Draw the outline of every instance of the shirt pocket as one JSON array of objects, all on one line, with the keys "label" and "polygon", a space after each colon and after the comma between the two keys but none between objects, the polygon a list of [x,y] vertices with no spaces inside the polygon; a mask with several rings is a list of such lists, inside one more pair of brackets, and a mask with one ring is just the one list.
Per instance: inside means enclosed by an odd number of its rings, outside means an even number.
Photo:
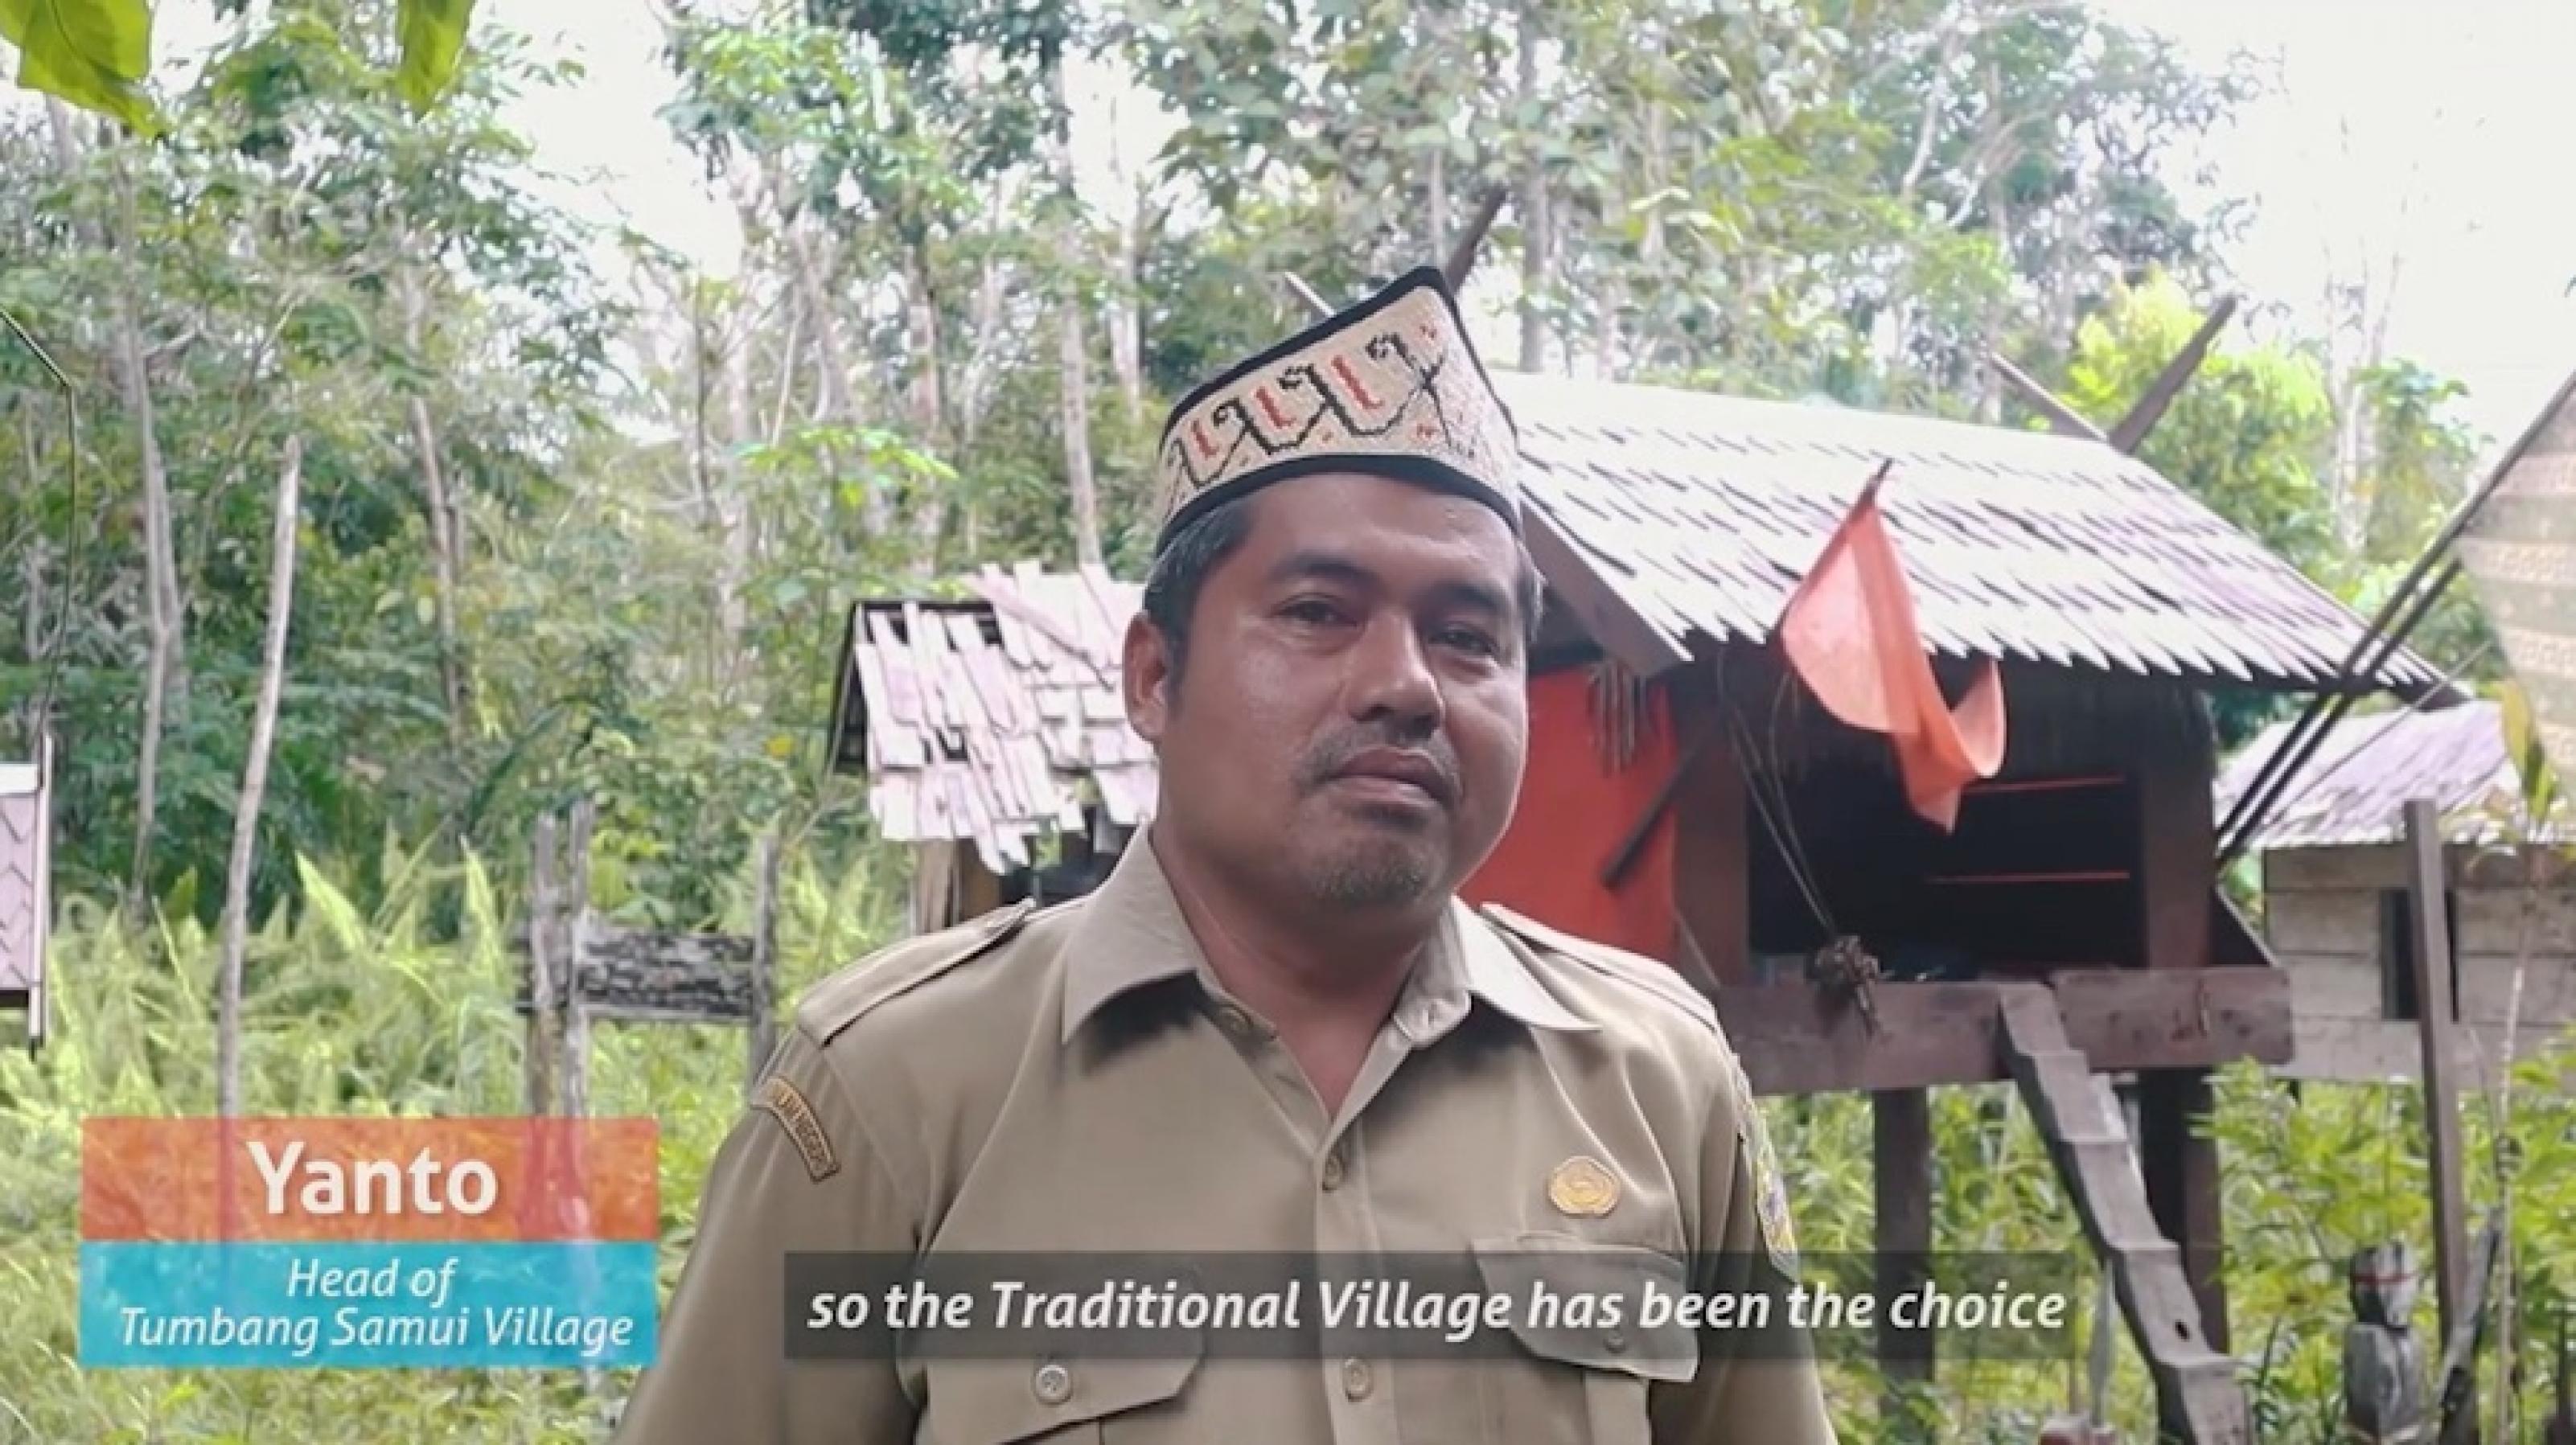
[{"label": "shirt pocket", "polygon": [[1049,1445],[1098,1445],[1121,1438],[1121,1427],[1157,1420],[1167,1432],[1174,1427],[1179,1400],[1201,1362],[1198,1352],[1169,1358],[1077,1359],[1040,1355],[1018,1358],[931,1359],[923,1364],[928,1396],[917,1439],[939,1445],[1019,1445],[1026,1441]]},{"label": "shirt pocket", "polygon": [[[1695,1376],[1699,1359],[1696,1333],[1670,1323],[1640,1327],[1638,1306],[1649,1279],[1671,1293],[1684,1287],[1684,1264],[1661,1250],[1544,1231],[1479,1238],[1474,1246],[1482,1289],[1515,1301],[1507,1320],[1512,1345],[1485,1363],[1481,1393],[1487,1438],[1575,1445],[1644,1445],[1651,1439],[1648,1392],[1655,1383],[1686,1383]],[[1586,1317],[1575,1303],[1586,1297],[1618,1305],[1615,1314],[1596,1305]],[[1554,1314],[1535,1302],[1544,1295],[1558,1304]]]}]

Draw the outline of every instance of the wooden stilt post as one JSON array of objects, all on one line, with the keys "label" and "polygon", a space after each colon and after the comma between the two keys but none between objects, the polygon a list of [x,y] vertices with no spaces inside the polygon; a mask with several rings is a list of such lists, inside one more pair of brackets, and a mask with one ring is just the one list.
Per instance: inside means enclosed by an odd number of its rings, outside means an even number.
[{"label": "wooden stilt post", "polygon": [[557,936],[554,919],[555,818],[549,813],[536,820],[533,850],[527,939],[529,1000],[524,1057],[525,1110],[530,1116],[539,1117],[554,1113],[556,1052],[559,1045],[553,1025],[557,973],[553,957]]},{"label": "wooden stilt post", "polygon": [[778,901],[781,841],[775,830],[764,834],[759,844],[759,879],[755,910],[747,1055],[747,1089],[756,1089],[775,1046],[774,991],[776,947],[776,914]]},{"label": "wooden stilt post", "polygon": [[[2214,742],[2203,729],[2192,740],[2170,739],[2151,752],[2135,790],[2139,827],[2140,886],[2146,967],[2155,971],[2204,970],[2209,966],[2216,881],[2212,778],[2215,762]],[[2230,1347],[2223,1275],[2223,1224],[2217,1144],[2195,1126],[2212,1108],[2211,1074],[2205,1069],[2147,1070],[2139,1084],[2142,1171],[2156,1225],[2178,1248],[2200,1310],[2205,1343],[2222,1354]]]},{"label": "wooden stilt post", "polygon": [[2433,803],[2417,799],[2402,808],[2412,932],[2412,964],[2420,1031],[2426,1113],[2430,1132],[2439,1336],[2447,1341],[2460,1326],[2467,1296],[2467,1255],[2463,1186],[2452,1040],[2454,1027],[2446,879],[2438,816]]},{"label": "wooden stilt post", "polygon": [[[1928,1090],[1921,1089],[1879,1091],[1872,1096],[1877,1287],[1880,1300],[1894,1300],[1928,1279],[1932,1242],[1933,1155]],[[1931,1384],[1936,1366],[1933,1335],[1927,1329],[1901,1330],[1881,1319],[1878,1347],[1886,1389],[1881,1408],[1882,1438],[1895,1442],[1932,1439],[1931,1422],[1917,1414],[1922,1405],[1908,1389]]]}]

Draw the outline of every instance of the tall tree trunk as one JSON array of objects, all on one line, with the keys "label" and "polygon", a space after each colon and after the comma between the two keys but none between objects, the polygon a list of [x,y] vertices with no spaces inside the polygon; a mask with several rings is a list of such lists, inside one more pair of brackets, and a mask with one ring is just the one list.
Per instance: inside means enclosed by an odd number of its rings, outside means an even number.
[{"label": "tall tree trunk", "polygon": [[[119,156],[115,184],[123,275],[112,292],[117,360],[123,404],[137,432],[142,474],[149,646],[144,684],[143,723],[138,745],[136,830],[129,877],[129,905],[138,919],[151,892],[151,857],[157,822],[157,763],[168,714],[185,701],[183,613],[177,585],[176,549],[165,460],[159,445],[137,306],[144,281],[139,252],[139,226],[131,185]],[[56,126],[58,148],[68,136],[68,126]]]},{"label": "tall tree trunk", "polygon": [[1145,199],[1142,187],[1129,183],[1120,193],[1132,197],[1120,229],[1120,297],[1111,314],[1111,354],[1127,423],[1132,433],[1141,431],[1145,424],[1141,346],[1141,263],[1145,225]]},{"label": "tall tree trunk", "polygon": [[1447,255],[1450,230],[1450,200],[1447,179],[1445,144],[1431,152],[1428,170],[1427,241],[1426,257],[1436,265]]},{"label": "tall tree trunk", "polygon": [[[59,655],[60,636],[49,645],[41,625],[47,609],[45,558],[46,548],[41,538],[32,538],[22,557],[22,621],[24,656],[30,671],[45,675],[47,659]],[[40,749],[51,728],[52,690],[50,684],[33,689],[27,694],[22,732],[31,757]],[[22,412],[18,429],[24,453],[25,515],[34,520],[43,517],[40,479],[43,474],[33,429],[27,425]]]},{"label": "tall tree trunk", "polygon": [[1097,491],[1090,446],[1088,353],[1084,338],[1081,275],[1087,269],[1081,203],[1077,188],[1069,131],[1070,111],[1066,70],[1060,57],[1053,68],[1052,85],[1060,116],[1056,141],[1058,181],[1066,208],[1061,248],[1065,292],[1059,304],[1060,356],[1060,420],[1077,558],[1082,565],[1095,566],[1102,564]]},{"label": "tall tree trunk", "polygon": [[1108,146],[1107,161],[1110,191],[1120,208],[1117,226],[1118,284],[1105,310],[1104,328],[1110,362],[1130,433],[1141,431],[1145,423],[1141,361],[1141,298],[1140,277],[1146,200],[1145,191],[1128,159],[1122,140],[1122,110],[1116,85],[1110,86],[1107,101]]},{"label": "tall tree trunk", "polygon": [[[915,368],[911,389],[911,412],[916,444],[935,449],[943,437],[942,355],[937,303],[925,246],[915,245],[910,261],[908,319]],[[933,491],[925,495],[912,520],[916,548],[915,563],[927,572],[937,572],[938,544],[945,520],[945,498]]]},{"label": "tall tree trunk", "polygon": [[[816,237],[787,202],[786,190],[778,172],[765,161],[761,163],[761,177],[787,247],[791,279],[800,302],[800,311],[812,325],[818,385],[816,395],[819,417],[835,425],[856,428],[862,422],[849,382],[849,371],[829,283],[836,252],[828,235]],[[893,520],[890,503],[881,489],[871,488],[863,504],[862,525],[871,537],[882,536]],[[747,212],[747,204],[738,192],[736,204]]]},{"label": "tall tree trunk", "polygon": [[[466,735],[466,705],[457,623],[457,598],[462,570],[461,510],[449,494],[440,458],[439,444],[426,399],[416,393],[408,400],[408,416],[423,487],[423,503],[429,522],[433,556],[434,611],[442,689],[451,746],[461,748]],[[410,294],[406,319],[407,345],[416,358],[421,354],[426,295],[419,275],[409,277]]]},{"label": "tall tree trunk", "polygon": [[[1983,182],[1984,197],[1997,250],[2007,268],[2014,268],[2017,249],[2009,200],[2004,187],[2004,177],[2014,158],[2005,154],[1988,167]],[[2002,408],[2002,381],[1991,366],[1975,367],[1979,382],[1978,420],[1990,425],[2000,423]],[[2001,353],[2008,316],[2006,297],[1999,291],[1989,300],[1984,320],[1981,356]],[[2001,126],[2001,81],[1995,66],[1990,62],[1985,71],[1985,98],[1991,126]]]},{"label": "tall tree trunk", "polygon": [[1070,296],[1061,304],[1061,408],[1067,473],[1077,557],[1085,565],[1100,565],[1103,560],[1096,486],[1089,445],[1088,361],[1082,322],[1082,305],[1078,297]]},{"label": "tall tree trunk", "polygon": [[714,510],[721,540],[717,617],[721,688],[728,698],[737,682],[746,622],[743,593],[749,573],[751,554],[748,522],[750,483],[745,452],[760,441],[751,401],[751,336],[744,336],[728,349],[721,369],[728,435],[732,443],[720,469],[721,490]]},{"label": "tall tree trunk", "polygon": [[301,438],[289,438],[278,488],[263,664],[227,870],[219,983],[217,1050],[219,1117],[237,1117],[241,1111],[241,998],[250,879],[255,857],[256,837],[285,666],[285,652],[291,616],[300,489]]},{"label": "tall tree trunk", "polygon": [[[1519,365],[1523,371],[1535,373],[1544,370],[1547,334],[1539,303],[1547,281],[1547,264],[1551,238],[1544,161],[1532,137],[1522,137],[1526,153],[1521,184],[1521,215],[1524,233]],[[1539,39],[1536,0],[1523,0],[1519,13],[1517,34],[1518,70],[1517,100],[1524,115],[1534,113],[1538,95],[1537,47]]]}]

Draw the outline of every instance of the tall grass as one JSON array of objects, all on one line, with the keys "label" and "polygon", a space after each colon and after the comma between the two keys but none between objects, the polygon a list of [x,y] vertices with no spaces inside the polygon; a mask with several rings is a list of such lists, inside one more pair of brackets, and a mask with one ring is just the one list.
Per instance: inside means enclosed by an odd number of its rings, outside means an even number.
[{"label": "tall grass", "polygon": [[[584,1399],[577,1376],[552,1372],[232,1371],[80,1370],[76,1340],[80,1125],[86,1115],[198,1116],[214,1112],[213,983],[218,941],[190,921],[162,923],[140,936],[91,899],[65,899],[53,950],[57,1031],[40,1054],[0,1049],[0,1442],[464,1442],[559,1445],[602,1438],[603,1407],[630,1383],[613,1372],[600,1399]],[[301,916],[270,918],[251,940],[244,982],[243,1097],[249,1114],[440,1117],[520,1112],[524,1024],[513,1003],[518,983],[502,907],[479,860],[434,868],[418,853],[387,856],[385,901],[367,914],[319,868],[301,860]],[[738,1028],[605,1025],[594,1031],[593,1111],[659,1119],[664,1288],[677,1276],[709,1159],[741,1105],[747,1038]],[[791,860],[781,880],[781,988],[785,996],[888,937],[896,922],[885,858],[871,857],[845,878],[827,879]],[[461,894],[461,929],[440,941],[424,932],[443,895]],[[614,867],[595,878],[604,910],[625,905]],[[739,881],[727,926],[749,930],[748,880]]]},{"label": "tall grass", "polygon": [[[564,1445],[603,1439],[605,1411],[631,1381],[611,1373],[599,1398],[584,1398],[577,1375],[544,1372],[80,1371],[75,1334],[80,1121],[92,1114],[187,1115],[213,1111],[213,938],[185,921],[136,934],[91,900],[67,899],[54,950],[58,1032],[41,1055],[0,1049],[0,1442],[483,1442]],[[300,861],[301,912],[268,919],[253,937],[245,983],[245,1107],[256,1114],[437,1115],[516,1113],[520,1103],[523,1030],[505,921],[518,913],[475,859],[447,867],[392,849],[373,871],[389,881],[381,905],[363,911],[332,881],[349,871]],[[2339,1404],[2344,1259],[2362,1246],[2402,1234],[2430,1256],[2421,1104],[2411,1089],[2286,1086],[2247,1066],[2223,1073],[2210,1128],[2223,1148],[2231,1321],[2268,1442],[2326,1441]],[[740,1108],[746,1042],[739,1029],[607,1026],[593,1040],[594,1111],[660,1120],[663,1288],[677,1280],[708,1162]],[[2077,1222],[2029,1117],[2007,1086],[1936,1091],[1935,1248],[2080,1256]],[[2082,1357],[2042,1363],[1944,1363],[1903,1430],[1881,1418],[1882,1383],[1869,1367],[1834,1368],[1828,1382],[1844,1441],[2029,1442],[2043,1418],[2085,1397]],[[2547,1272],[2576,1254],[2576,1106],[2564,1091],[2576,1050],[2523,1061],[2505,1156],[2513,1165],[2521,1338],[2541,1341],[2566,1286]],[[1850,1095],[1767,1103],[1805,1250],[1865,1252],[1871,1245],[1870,1104]],[[781,885],[781,998],[892,936],[900,921],[900,858],[878,849],[838,877],[791,856]],[[2124,1439],[2153,1439],[2153,1393],[2122,1329],[2109,1402]],[[2473,1210],[2496,1197],[2497,1138],[2482,1107],[2464,1109]],[[598,906],[614,915],[637,902],[612,858],[591,879]],[[2550,1376],[2529,1358],[2518,1389],[2529,1421],[2546,1398]],[[749,878],[731,881],[721,927],[749,929]],[[452,937],[430,937],[430,917],[462,918]],[[2430,1288],[2417,1327],[2433,1330]]]}]

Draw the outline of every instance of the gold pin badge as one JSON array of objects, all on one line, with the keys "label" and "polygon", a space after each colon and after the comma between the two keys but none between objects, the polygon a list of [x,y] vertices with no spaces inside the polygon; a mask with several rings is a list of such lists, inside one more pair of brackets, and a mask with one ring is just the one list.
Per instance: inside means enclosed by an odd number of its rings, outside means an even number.
[{"label": "gold pin badge", "polygon": [[1577,1217],[1600,1217],[1610,1212],[1618,1200],[1619,1181],[1604,1164],[1588,1156],[1578,1155],[1566,1160],[1555,1168],[1549,1178],[1548,1193],[1551,1204],[1565,1215]]}]

